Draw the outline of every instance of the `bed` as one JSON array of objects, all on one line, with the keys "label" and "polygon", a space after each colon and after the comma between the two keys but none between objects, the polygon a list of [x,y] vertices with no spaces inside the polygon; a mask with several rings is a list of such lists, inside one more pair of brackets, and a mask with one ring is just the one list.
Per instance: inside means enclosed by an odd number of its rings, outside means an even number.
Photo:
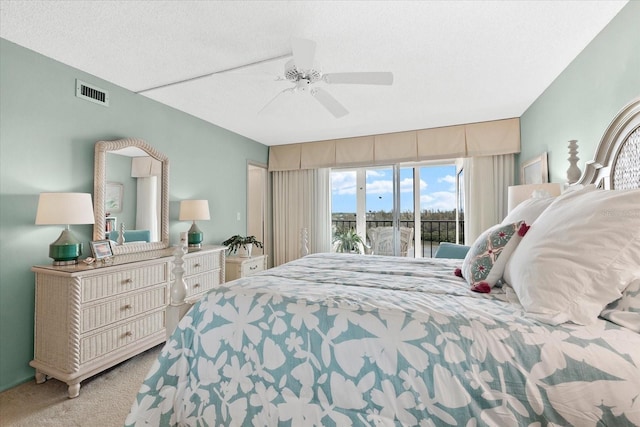
[{"label": "bed", "polygon": [[[489,251],[494,260],[488,275],[477,281],[477,244],[464,259],[408,259],[372,255],[314,254],[247,278],[225,284],[198,301],[181,320],[145,379],[125,425],[325,426],[556,425],[597,426],[640,426],[640,183],[640,98],[623,109],[606,131],[592,162],[588,162],[579,186],[554,200],[532,221],[499,224],[487,240],[509,239]],[[575,207],[572,222],[563,218]]]}]

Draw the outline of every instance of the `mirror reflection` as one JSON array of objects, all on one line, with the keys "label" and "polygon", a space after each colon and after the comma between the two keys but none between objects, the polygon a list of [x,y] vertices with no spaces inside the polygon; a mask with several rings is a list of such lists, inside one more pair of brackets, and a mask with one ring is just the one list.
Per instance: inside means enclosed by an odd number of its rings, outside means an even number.
[{"label": "mirror reflection", "polygon": [[121,229],[124,228],[124,242],[140,241],[145,242],[155,242],[159,241],[161,198],[161,163],[139,148],[135,147],[128,147],[107,153],[105,204],[105,238],[119,243],[123,243],[119,238]]},{"label": "mirror reflection", "polygon": [[94,233],[94,240],[113,240],[114,254],[124,254],[164,248],[168,247],[168,158],[140,139],[129,138],[115,141],[99,141],[95,146],[94,207],[95,216]]}]

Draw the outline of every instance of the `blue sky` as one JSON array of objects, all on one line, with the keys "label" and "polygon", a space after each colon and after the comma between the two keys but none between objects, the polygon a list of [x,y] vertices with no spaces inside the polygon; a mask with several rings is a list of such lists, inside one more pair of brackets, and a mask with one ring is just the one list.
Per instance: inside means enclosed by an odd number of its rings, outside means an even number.
[{"label": "blue sky", "polygon": [[[455,165],[429,166],[421,167],[420,174],[420,191],[421,209],[438,210],[450,210],[455,209]],[[391,211],[393,202],[392,167],[387,167],[367,169],[367,187],[366,207],[367,211]],[[332,189],[332,212],[356,212],[356,171],[332,171],[331,175]],[[413,187],[412,168],[401,168],[400,179],[401,211],[413,210]]]}]

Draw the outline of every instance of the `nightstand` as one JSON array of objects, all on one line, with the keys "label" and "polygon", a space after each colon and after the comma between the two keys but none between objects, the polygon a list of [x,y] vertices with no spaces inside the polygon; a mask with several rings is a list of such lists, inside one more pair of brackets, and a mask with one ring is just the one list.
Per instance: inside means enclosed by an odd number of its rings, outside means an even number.
[{"label": "nightstand", "polygon": [[247,277],[267,269],[267,255],[259,255],[257,256],[248,257],[228,256],[225,260],[225,278],[227,282],[233,280],[244,277]]}]

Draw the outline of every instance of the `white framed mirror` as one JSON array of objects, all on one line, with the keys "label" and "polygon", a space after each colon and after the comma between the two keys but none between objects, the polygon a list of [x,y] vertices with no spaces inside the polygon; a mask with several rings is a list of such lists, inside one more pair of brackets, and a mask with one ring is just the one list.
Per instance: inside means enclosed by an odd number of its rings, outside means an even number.
[{"label": "white framed mirror", "polygon": [[[95,145],[94,184],[94,206],[95,222],[93,232],[93,240],[111,240],[116,242],[113,246],[114,255],[134,253],[167,248],[169,244],[169,162],[168,157],[151,146],[143,140],[134,138],[128,138],[111,141],[98,141]],[[122,225],[124,223],[124,239],[119,238]]]}]

